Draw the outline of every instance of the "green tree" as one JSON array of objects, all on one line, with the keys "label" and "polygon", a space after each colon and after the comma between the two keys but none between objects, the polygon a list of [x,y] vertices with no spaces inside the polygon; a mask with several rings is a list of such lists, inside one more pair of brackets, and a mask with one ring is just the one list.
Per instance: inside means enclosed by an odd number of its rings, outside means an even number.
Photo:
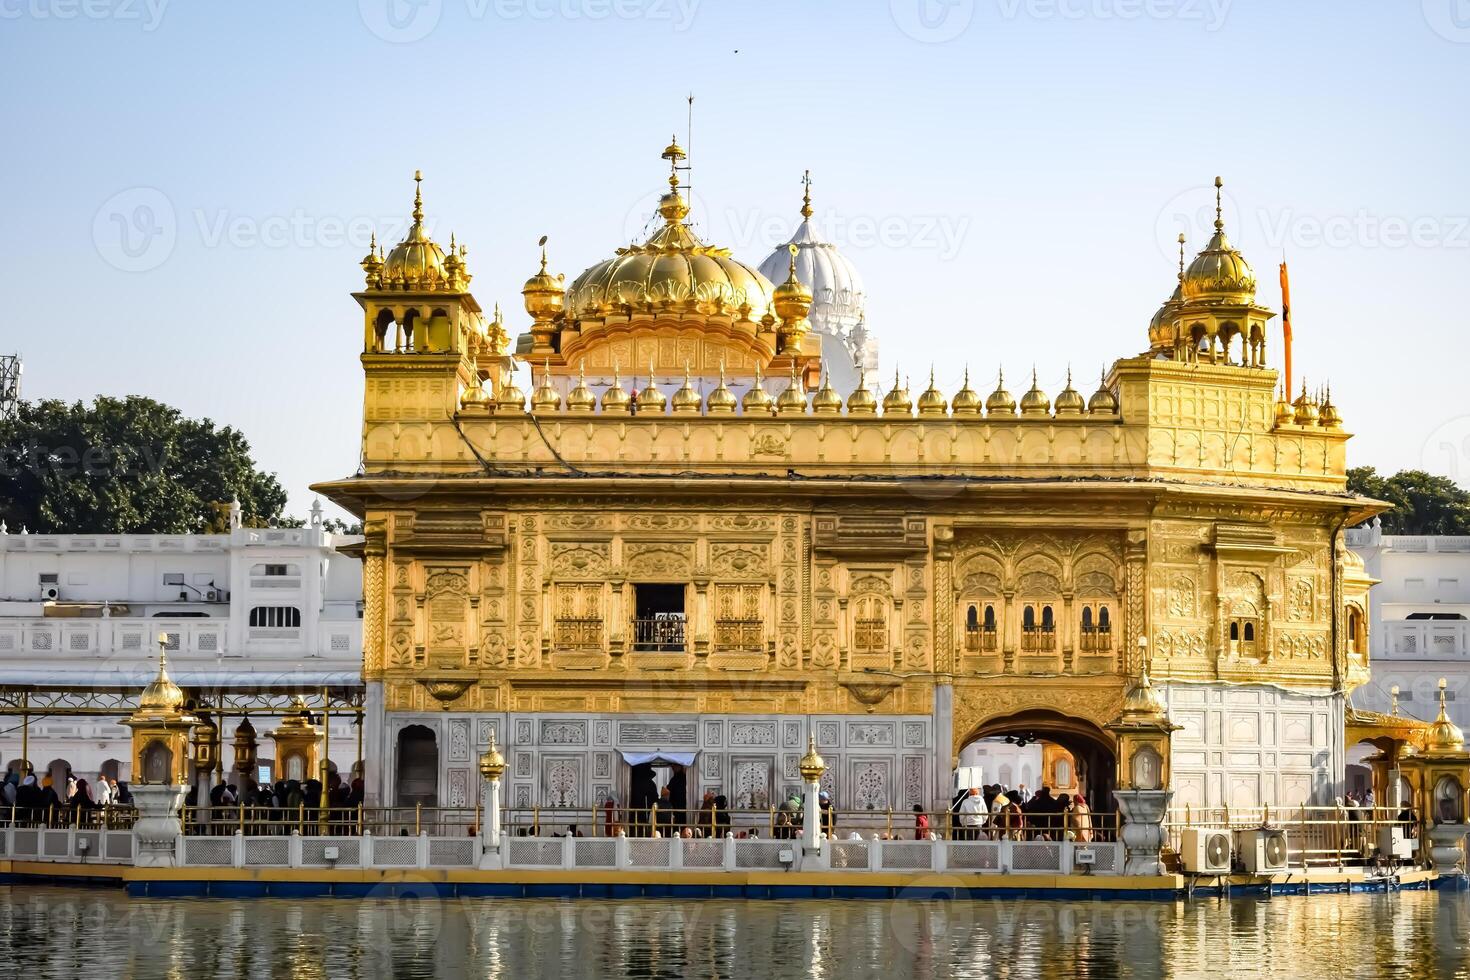
[{"label": "green tree", "polygon": [[1350,491],[1391,503],[1393,508],[1381,515],[1383,532],[1393,534],[1428,535],[1470,535],[1470,494],[1448,478],[1431,474],[1421,470],[1405,470],[1390,476],[1379,475],[1373,467],[1350,468],[1347,477]]},{"label": "green tree", "polygon": [[214,502],[239,499],[245,523],[264,523],[278,518],[287,498],[275,476],[258,471],[245,437],[232,427],[217,428],[211,420],[188,419],[175,409],[148,398],[133,396],[119,399],[99,396],[92,404],[46,400],[22,403],[14,418],[0,421],[0,514],[13,532],[23,526],[36,533],[170,533],[203,532],[219,522]]}]

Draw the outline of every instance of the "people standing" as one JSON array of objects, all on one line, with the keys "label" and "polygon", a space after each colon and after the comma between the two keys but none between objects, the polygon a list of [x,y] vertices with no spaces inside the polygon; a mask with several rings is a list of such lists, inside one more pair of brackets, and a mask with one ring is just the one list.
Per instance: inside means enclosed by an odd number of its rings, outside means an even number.
[{"label": "people standing", "polygon": [[913,808],[915,815],[915,840],[920,841],[928,839],[930,828],[930,821],[921,804],[914,804]]},{"label": "people standing", "polygon": [[971,787],[960,805],[960,814],[961,832],[964,840],[975,840],[980,838],[985,823],[986,817],[983,798],[978,787]]}]

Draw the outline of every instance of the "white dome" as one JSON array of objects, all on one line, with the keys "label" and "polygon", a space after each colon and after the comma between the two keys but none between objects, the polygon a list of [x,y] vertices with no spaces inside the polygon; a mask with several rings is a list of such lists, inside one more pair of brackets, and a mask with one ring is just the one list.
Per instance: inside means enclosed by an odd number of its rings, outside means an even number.
[{"label": "white dome", "polygon": [[833,244],[822,241],[811,219],[805,219],[788,242],[779,246],[759,265],[759,271],[774,284],[786,281],[789,267],[789,244],[797,245],[796,269],[798,279],[812,291],[813,305],[809,318],[818,329],[823,329],[820,319],[830,319],[833,332],[842,332],[856,325],[864,316],[866,296],[862,280],[855,267]]},{"label": "white dome", "polygon": [[871,377],[876,377],[877,361],[876,343],[864,326],[866,295],[862,280],[855,267],[833,244],[824,241],[811,219],[806,216],[788,242],[777,247],[758,267],[762,275],[777,285],[787,280],[790,264],[790,245],[797,246],[796,277],[811,291],[813,299],[808,319],[815,331],[822,336],[823,360],[829,371],[834,388],[844,396],[856,387],[859,369],[866,369]]}]

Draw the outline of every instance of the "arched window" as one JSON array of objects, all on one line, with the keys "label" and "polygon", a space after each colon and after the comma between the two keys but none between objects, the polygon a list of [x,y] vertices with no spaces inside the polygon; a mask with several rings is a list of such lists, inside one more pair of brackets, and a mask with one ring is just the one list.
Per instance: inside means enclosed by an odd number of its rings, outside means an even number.
[{"label": "arched window", "polygon": [[1229,638],[1233,641],[1238,641],[1240,638],[1240,623],[1237,621],[1232,621],[1229,626]]},{"label": "arched window", "polygon": [[1091,631],[1093,628],[1093,612],[1090,606],[1084,606],[1082,610],[1082,620],[1081,624],[1084,631]]},{"label": "arched window", "polygon": [[979,627],[979,616],[976,606],[970,605],[967,610],[966,617],[966,626],[967,630],[973,632],[978,631]]},{"label": "arched window", "polygon": [[1244,625],[1243,638],[1246,643],[1253,643],[1255,640],[1255,628],[1254,623],[1248,621]]},{"label": "arched window", "polygon": [[1364,645],[1362,641],[1362,618],[1357,608],[1350,608],[1348,616],[1348,632],[1349,648],[1352,653],[1361,655],[1364,651]]},{"label": "arched window", "polygon": [[983,627],[988,632],[993,632],[996,628],[996,620],[994,607],[991,605],[987,605],[984,612]]},{"label": "arched window", "polygon": [[1098,618],[1098,626],[1099,630],[1106,632],[1111,630],[1110,615],[1107,605],[1100,608]]},{"label": "arched window", "polygon": [[1033,631],[1036,627],[1036,615],[1034,606],[1027,605],[1023,611],[1023,629],[1027,631]]},{"label": "arched window", "polygon": [[156,740],[151,742],[143,749],[140,760],[143,771],[143,782],[149,784],[170,784],[173,780],[172,775],[173,753],[164,741]]},{"label": "arched window", "polygon": [[882,596],[870,595],[859,599],[855,604],[853,643],[853,651],[857,653],[873,653],[886,652],[889,648],[887,612],[887,602]]},{"label": "arched window", "polygon": [[1054,629],[1054,625],[1053,608],[1049,605],[1043,607],[1042,612],[1042,629],[1049,631]]},{"label": "arched window", "polygon": [[428,727],[421,725],[410,725],[399,731],[397,740],[398,756],[396,763],[396,795],[398,806],[412,806],[419,804],[435,806],[437,798],[439,756],[435,733]]}]

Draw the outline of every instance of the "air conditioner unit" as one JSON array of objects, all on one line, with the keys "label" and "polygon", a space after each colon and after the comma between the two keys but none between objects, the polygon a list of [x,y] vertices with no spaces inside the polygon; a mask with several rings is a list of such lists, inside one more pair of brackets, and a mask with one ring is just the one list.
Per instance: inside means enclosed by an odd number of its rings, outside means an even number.
[{"label": "air conditioner unit", "polygon": [[1186,828],[1182,835],[1180,854],[1185,872],[1193,873],[1225,874],[1230,872],[1232,851],[1231,835],[1228,830],[1205,828]]},{"label": "air conditioner unit", "polygon": [[206,602],[228,602],[228,593],[225,589],[210,588],[205,591],[204,596]]},{"label": "air conditioner unit", "polygon": [[42,584],[39,591],[41,601],[57,601],[60,597],[60,593],[59,586],[52,584]]},{"label": "air conditioner unit", "polygon": [[1286,832],[1276,829],[1260,828],[1240,832],[1240,852],[1243,866],[1246,873],[1259,874],[1285,871],[1288,867],[1288,853]]},{"label": "air conditioner unit", "polygon": [[1386,826],[1379,829],[1377,843],[1378,851],[1381,857],[1387,859],[1411,859],[1414,855],[1416,841],[1406,835],[1404,828],[1399,826]]}]

